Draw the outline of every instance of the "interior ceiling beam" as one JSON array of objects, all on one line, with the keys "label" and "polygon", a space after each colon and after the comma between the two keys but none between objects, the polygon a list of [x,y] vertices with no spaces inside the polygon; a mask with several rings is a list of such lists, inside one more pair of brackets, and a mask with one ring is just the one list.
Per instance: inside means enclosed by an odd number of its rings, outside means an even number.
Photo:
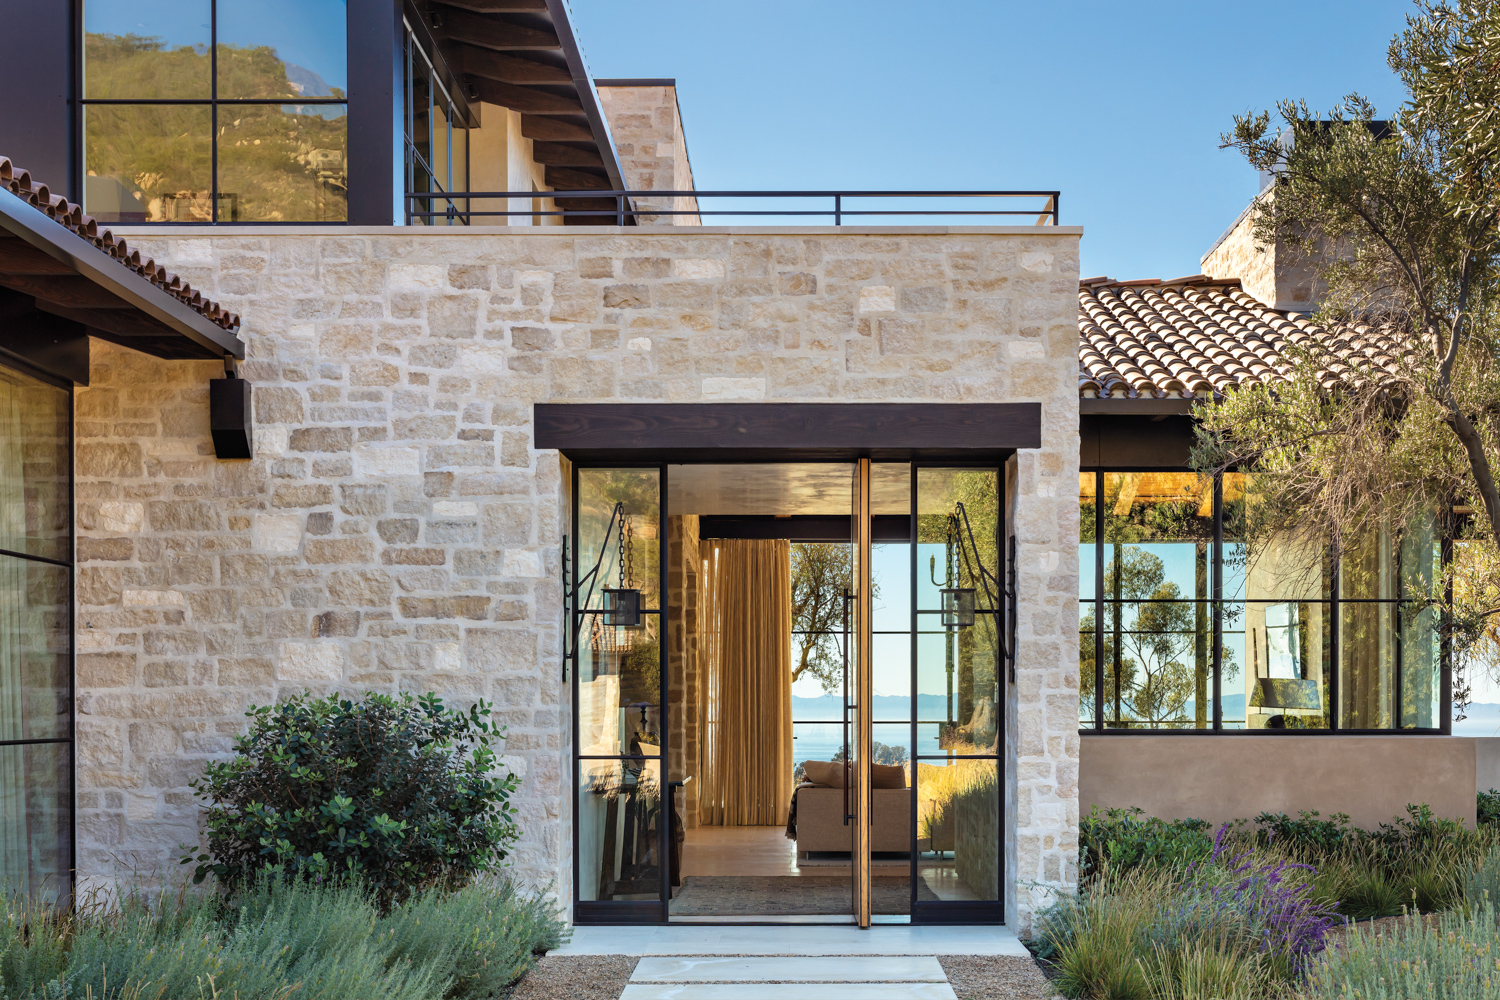
[{"label": "interior ceiling beam", "polygon": [[559,50],[562,46],[556,34],[550,31],[513,23],[496,16],[475,13],[464,9],[435,4],[431,8],[434,22],[432,28],[434,34],[451,41],[498,50]]},{"label": "interior ceiling beam", "polygon": [[523,137],[535,140],[564,141],[580,141],[595,142],[595,137],[586,120],[523,114],[521,130]]},{"label": "interior ceiling beam", "polygon": [[539,84],[571,85],[572,81],[570,73],[566,66],[556,66],[501,53],[491,49],[466,44],[459,47],[460,73],[516,85]]},{"label": "interior ceiling beam", "polygon": [[445,6],[462,8],[476,13],[546,13],[546,0],[442,0]]},{"label": "interior ceiling beam", "polygon": [[29,295],[38,300],[38,305],[48,302],[81,310],[104,309],[129,309],[129,303],[87,278],[75,274],[57,275],[37,275],[0,272],[0,286]]},{"label": "interior ceiling beam", "polygon": [[577,98],[559,95],[531,88],[517,86],[486,79],[482,77],[470,77],[468,82],[472,85],[480,100],[526,114],[582,114],[582,106]]},{"label": "interior ceiling beam", "polygon": [[604,163],[596,149],[585,149],[553,142],[541,141],[533,141],[533,160],[546,166],[583,167],[591,167],[603,169]]},{"label": "interior ceiling beam", "polygon": [[547,166],[545,170],[545,178],[548,185],[555,190],[610,190],[610,184],[606,177],[571,168]]}]

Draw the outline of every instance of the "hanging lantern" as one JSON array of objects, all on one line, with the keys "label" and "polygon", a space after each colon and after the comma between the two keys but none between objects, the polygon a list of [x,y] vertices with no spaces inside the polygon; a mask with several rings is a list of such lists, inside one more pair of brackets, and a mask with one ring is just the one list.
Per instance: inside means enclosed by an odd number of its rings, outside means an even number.
[{"label": "hanging lantern", "polygon": [[602,594],[604,603],[603,614],[603,623],[610,626],[621,627],[637,627],[641,625],[641,593],[639,589],[621,588],[602,588]]},{"label": "hanging lantern", "polygon": [[964,628],[973,626],[975,621],[975,607],[976,589],[971,587],[949,587],[941,589],[942,625],[947,628]]}]

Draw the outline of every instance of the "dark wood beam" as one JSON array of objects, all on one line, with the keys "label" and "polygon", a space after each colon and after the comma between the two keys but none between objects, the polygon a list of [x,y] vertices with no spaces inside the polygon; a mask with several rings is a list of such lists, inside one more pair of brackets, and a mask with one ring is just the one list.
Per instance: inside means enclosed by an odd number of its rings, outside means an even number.
[{"label": "dark wood beam", "polygon": [[53,302],[37,300],[36,305],[39,310],[81,323],[86,326],[106,331],[118,337],[169,338],[173,332],[149,316],[130,308],[108,309],[77,308]]},{"label": "dark wood beam", "polygon": [[127,302],[89,279],[75,274],[61,275],[42,275],[5,273],[0,270],[0,286],[31,296],[41,303],[48,302],[81,310],[104,309],[130,309]]},{"label": "dark wood beam", "polygon": [[561,48],[561,43],[554,32],[513,23],[495,15],[480,14],[458,8],[434,4],[431,9],[438,23],[432,26],[433,33],[445,39],[498,50],[556,50]]},{"label": "dark wood beam", "polygon": [[1035,403],[935,404],[921,403],[848,403],[536,404],[533,410],[536,448],[559,450],[570,456],[612,455],[617,459],[692,455],[696,461],[728,460],[750,452],[786,458],[800,454],[833,458],[922,456],[993,457],[1014,449],[1041,447],[1041,404]]},{"label": "dark wood beam", "polygon": [[522,136],[536,140],[565,141],[596,141],[586,119],[570,119],[550,116],[522,115]]},{"label": "dark wood beam", "polygon": [[445,6],[462,8],[478,13],[546,13],[546,0],[442,0]]},{"label": "dark wood beam", "polygon": [[470,76],[467,81],[472,85],[480,100],[526,114],[582,114],[582,105],[576,97],[568,97],[526,87],[517,86],[486,79],[478,76]]},{"label": "dark wood beam", "polygon": [[58,260],[18,238],[0,238],[0,273],[23,275],[72,275],[76,273],[70,265]]},{"label": "dark wood beam", "polygon": [[596,148],[585,149],[553,142],[533,141],[533,158],[535,162],[548,166],[592,167],[603,169],[604,163]]},{"label": "dark wood beam", "polygon": [[545,181],[553,190],[610,190],[609,180],[603,176],[571,168],[547,166],[545,170]]},{"label": "dark wood beam", "polygon": [[457,48],[460,73],[516,85],[545,84],[571,85],[572,81],[569,70],[564,66],[556,66],[501,53],[490,49],[463,44]]}]

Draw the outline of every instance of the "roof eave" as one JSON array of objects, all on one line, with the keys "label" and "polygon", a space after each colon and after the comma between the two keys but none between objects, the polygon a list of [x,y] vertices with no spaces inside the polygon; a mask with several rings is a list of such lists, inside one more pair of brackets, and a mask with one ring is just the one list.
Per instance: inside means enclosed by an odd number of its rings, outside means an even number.
[{"label": "roof eave", "polygon": [[1115,398],[1081,397],[1079,401],[1080,415],[1190,415],[1196,400],[1183,398]]},{"label": "roof eave", "polygon": [[567,0],[546,0],[547,11],[552,21],[585,115],[588,120],[611,187],[619,192],[626,189],[615,146],[607,119],[603,113],[593,79],[590,75],[572,25]]},{"label": "roof eave", "polygon": [[0,187],[0,226],[44,253],[74,268],[78,273],[111,292],[204,350],[207,357],[232,356],[242,361],[246,355],[245,343],[184,303],[123,266],[83,238],[60,225],[8,190]]}]

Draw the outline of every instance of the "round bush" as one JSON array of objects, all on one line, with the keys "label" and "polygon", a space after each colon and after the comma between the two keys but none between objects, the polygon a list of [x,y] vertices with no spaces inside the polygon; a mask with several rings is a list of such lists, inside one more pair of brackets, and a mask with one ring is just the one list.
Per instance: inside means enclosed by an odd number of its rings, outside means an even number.
[{"label": "round bush", "polygon": [[182,863],[195,865],[198,882],[211,873],[227,886],[241,885],[265,868],[310,877],[352,874],[365,880],[387,905],[429,887],[457,887],[503,859],[519,834],[510,797],[520,781],[512,774],[496,778],[496,747],[504,738],[502,729],[489,721],[490,707],[482,701],[466,713],[445,707],[435,695],[393,697],[371,693],[356,702],[331,695],[318,699],[305,692],[272,706],[251,708],[249,732],[237,739],[234,759],[210,764],[193,789],[207,801],[207,852],[188,850]]}]

